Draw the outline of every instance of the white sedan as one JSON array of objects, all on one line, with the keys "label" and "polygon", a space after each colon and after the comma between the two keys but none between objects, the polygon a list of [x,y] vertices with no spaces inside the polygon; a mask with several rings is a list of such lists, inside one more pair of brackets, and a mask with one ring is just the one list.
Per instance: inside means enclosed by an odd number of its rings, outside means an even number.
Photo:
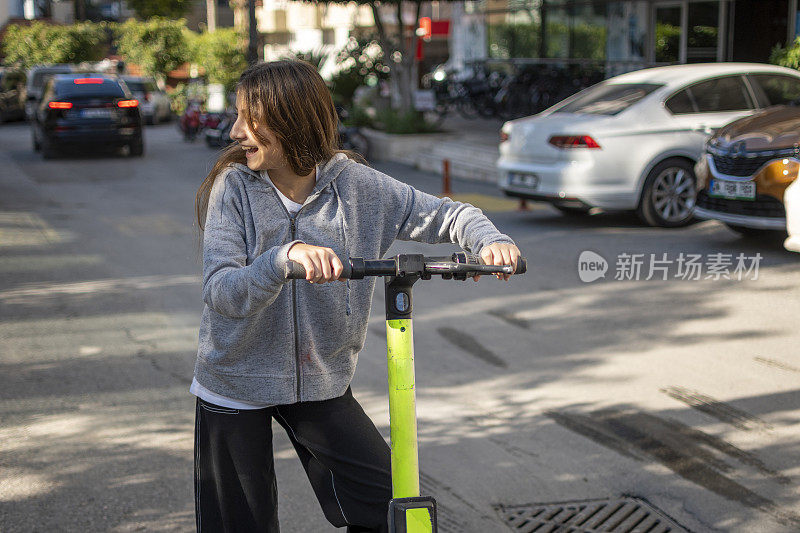
[{"label": "white sedan", "polygon": [[583,213],[595,208],[611,210],[636,210],[642,220],[649,225],[671,227],[685,225],[692,219],[696,194],[694,167],[704,152],[706,140],[715,129],[770,105],[768,85],[774,77],[780,82],[800,83],[800,71],[771,65],[739,63],[713,63],[650,68],[621,75],[601,82],[536,115],[507,122],[501,130],[500,157],[497,163],[500,187],[507,195],[547,202],[566,213]]}]

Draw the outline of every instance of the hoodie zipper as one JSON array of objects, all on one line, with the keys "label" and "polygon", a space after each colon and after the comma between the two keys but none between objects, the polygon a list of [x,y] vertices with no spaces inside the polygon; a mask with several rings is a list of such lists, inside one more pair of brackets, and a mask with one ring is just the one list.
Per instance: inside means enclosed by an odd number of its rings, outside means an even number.
[{"label": "hoodie zipper", "polygon": [[[293,279],[292,282],[292,308],[294,327],[293,326],[294,336],[295,359],[296,367],[296,380],[297,386],[296,388],[297,402],[301,402],[301,365],[299,351],[299,335],[298,328],[297,305],[297,280]],[[295,221],[297,214],[293,217],[289,215],[291,234],[291,241],[295,241],[296,225],[296,221]]]},{"label": "hoodie zipper", "polygon": [[[296,392],[297,402],[301,402],[301,367],[299,341],[299,329],[297,313],[297,280],[292,279],[292,307],[295,361],[296,371]],[[271,186],[270,188],[278,203],[283,209],[290,223],[290,242],[296,240],[296,219],[305,204],[292,216],[278,195],[276,190]],[[308,197],[312,199],[320,194],[322,189],[316,192]]]}]

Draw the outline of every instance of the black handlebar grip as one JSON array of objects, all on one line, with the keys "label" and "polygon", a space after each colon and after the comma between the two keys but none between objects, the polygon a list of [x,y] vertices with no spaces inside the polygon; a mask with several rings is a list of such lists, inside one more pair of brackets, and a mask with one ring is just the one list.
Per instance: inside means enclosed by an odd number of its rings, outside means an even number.
[{"label": "black handlebar grip", "polygon": [[[463,252],[458,253],[454,253],[452,257],[453,261],[458,263],[479,264],[485,264],[480,256]],[[524,274],[527,270],[527,263],[524,257],[518,256],[514,274]]]},{"label": "black handlebar grip", "polygon": [[[306,279],[306,271],[302,264],[294,261],[289,260],[286,264],[285,269],[285,279]],[[352,267],[351,266],[350,261],[343,261],[343,269],[339,279],[349,279],[351,276]]]}]

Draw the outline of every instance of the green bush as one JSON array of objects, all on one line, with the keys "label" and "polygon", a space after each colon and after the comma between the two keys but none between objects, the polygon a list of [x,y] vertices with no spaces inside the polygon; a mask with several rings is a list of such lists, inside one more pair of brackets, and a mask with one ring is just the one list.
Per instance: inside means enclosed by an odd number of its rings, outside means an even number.
[{"label": "green bush", "polygon": [[159,17],[154,17],[146,21],[139,21],[130,19],[124,23],[115,26],[116,43],[119,52],[127,62],[139,65],[146,75],[164,79],[168,73],[190,59],[187,31],[184,20],[170,20]]},{"label": "green bush", "polygon": [[347,119],[342,122],[347,126],[356,127],[367,127],[374,128],[375,126],[374,121],[366,109],[358,106],[353,106]]},{"label": "green bush", "polygon": [[425,121],[423,114],[417,111],[412,111],[404,113],[390,108],[378,112],[373,125],[377,128],[387,133],[396,134],[431,133],[438,131],[436,126]]},{"label": "green bush", "polygon": [[226,93],[233,90],[242,72],[247,68],[245,35],[233,28],[225,28],[210,32],[205,32],[198,34],[191,32],[186,33],[189,46],[189,55],[192,62],[205,68],[206,78],[209,83],[218,83],[224,85]]},{"label": "green bush", "polygon": [[25,68],[40,64],[67,63],[78,63],[86,61],[97,61],[104,57],[108,49],[108,24],[102,23],[82,22],[67,26],[50,25],[35,20],[30,26],[9,25],[1,43],[5,57],[5,61],[10,64],[17,64]]},{"label": "green bush", "polygon": [[796,69],[800,69],[800,37],[797,37],[793,43],[785,48],[779,44],[776,44],[771,53],[770,58],[770,62],[778,65]]},{"label": "green bush", "polygon": [[187,105],[189,100],[197,100],[206,101],[208,97],[205,84],[194,82],[196,83],[178,83],[174,89],[168,92],[168,96],[170,99],[170,105],[173,112],[178,115],[182,115]]},{"label": "green bush", "polygon": [[540,35],[540,23],[500,23],[488,25],[487,29],[489,46],[489,58],[505,59],[525,57],[530,58],[539,57]]}]

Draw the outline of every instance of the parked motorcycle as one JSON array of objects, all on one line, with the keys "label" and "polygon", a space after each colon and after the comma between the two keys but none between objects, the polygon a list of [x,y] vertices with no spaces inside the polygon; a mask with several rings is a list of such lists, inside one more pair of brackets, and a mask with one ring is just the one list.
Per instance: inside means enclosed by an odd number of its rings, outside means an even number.
[{"label": "parked motorcycle", "polygon": [[187,105],[185,110],[179,122],[180,128],[184,135],[184,141],[193,142],[200,133],[207,129],[216,129],[219,125],[223,117],[223,113],[209,113],[204,111],[201,101],[196,100],[191,100]]},{"label": "parked motorcycle", "polygon": [[180,118],[179,126],[184,136],[184,140],[190,142],[194,141],[200,129],[201,105],[199,101],[193,100],[188,102],[183,114]]},{"label": "parked motorcycle", "polygon": [[233,113],[229,111],[222,114],[220,119],[215,128],[207,128],[204,135],[206,143],[209,147],[216,148],[224,148],[233,142],[229,135],[237,116]]}]

